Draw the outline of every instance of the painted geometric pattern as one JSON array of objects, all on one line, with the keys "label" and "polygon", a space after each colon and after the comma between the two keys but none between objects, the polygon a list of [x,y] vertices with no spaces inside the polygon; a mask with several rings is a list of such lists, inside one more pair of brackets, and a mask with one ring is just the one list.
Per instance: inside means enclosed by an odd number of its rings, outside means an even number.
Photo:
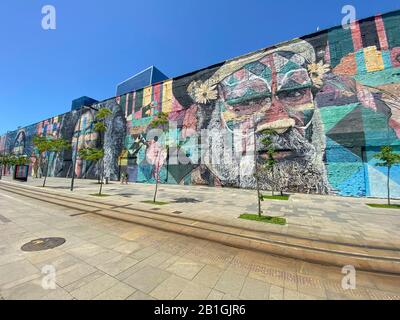
[{"label": "painted geometric pattern", "polygon": [[[391,146],[400,153],[400,10],[352,23],[351,28],[337,27],[254,52],[195,72],[146,87],[100,103],[96,106],[112,108],[113,114],[109,122],[113,133],[100,142],[99,135],[93,132],[94,113],[90,118],[83,115],[79,128],[79,113],[74,111],[42,121],[34,125],[16,130],[0,137],[0,151],[35,155],[32,143],[34,134],[52,137],[62,137],[75,144],[79,135],[78,149],[83,146],[98,146],[103,143],[107,155],[106,170],[111,179],[118,179],[120,173],[127,172],[131,182],[156,183],[157,176],[161,183],[255,188],[254,175],[242,176],[241,172],[254,170],[254,152],[248,158],[245,153],[254,150],[254,143],[259,144],[266,129],[276,130],[277,163],[274,183],[268,174],[261,182],[263,188],[294,192],[334,194],[349,196],[386,197],[387,169],[377,166],[374,156],[382,146]],[[230,151],[239,157],[230,162],[224,159],[223,144],[216,135],[207,137],[208,154],[221,161],[217,164],[213,159],[198,162],[198,140],[203,130],[216,133],[227,130]],[[73,150],[52,158],[50,175],[69,176],[73,169]],[[163,112],[168,117],[169,128],[157,136],[151,133],[151,122]],[[400,168],[395,166],[392,170],[390,183],[392,196],[400,198]],[[96,177],[97,167],[81,161],[77,165],[79,176]],[[154,161],[160,154],[162,161],[156,166]],[[173,156],[180,156],[180,163],[173,162]],[[257,132],[255,139],[249,137],[249,132]]]}]

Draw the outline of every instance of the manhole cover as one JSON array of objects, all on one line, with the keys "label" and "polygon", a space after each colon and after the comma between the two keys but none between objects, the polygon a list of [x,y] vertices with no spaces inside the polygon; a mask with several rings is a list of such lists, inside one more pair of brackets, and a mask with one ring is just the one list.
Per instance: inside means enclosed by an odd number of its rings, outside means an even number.
[{"label": "manhole cover", "polygon": [[66,242],[67,241],[63,238],[51,237],[53,238],[46,238],[36,239],[29,242],[23,245],[21,248],[22,251],[32,252],[35,251],[40,251],[52,249],[56,247],[60,246]]}]

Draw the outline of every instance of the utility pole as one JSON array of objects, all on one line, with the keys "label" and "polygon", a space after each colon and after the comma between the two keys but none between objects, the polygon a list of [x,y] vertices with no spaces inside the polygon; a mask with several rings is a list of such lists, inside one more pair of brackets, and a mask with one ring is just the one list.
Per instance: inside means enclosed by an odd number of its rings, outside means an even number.
[{"label": "utility pole", "polygon": [[78,147],[81,130],[81,120],[83,112],[83,111],[85,108],[89,108],[95,111],[97,111],[99,110],[91,106],[82,106],[79,110],[79,119],[78,132],[77,139],[75,147],[75,152],[73,162],[73,166],[71,184],[70,191],[73,191],[74,187],[75,174],[76,168],[77,157],[78,151]]}]

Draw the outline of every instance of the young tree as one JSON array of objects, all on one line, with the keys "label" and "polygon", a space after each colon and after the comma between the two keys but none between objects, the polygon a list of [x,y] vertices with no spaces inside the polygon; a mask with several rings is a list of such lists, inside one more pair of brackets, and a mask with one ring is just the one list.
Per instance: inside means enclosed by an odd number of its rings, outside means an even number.
[{"label": "young tree", "polygon": [[[79,155],[83,160],[88,161],[92,161],[96,163],[98,163],[103,160],[104,156],[104,151],[103,149],[91,148],[84,148],[79,151]],[[101,173],[101,181],[98,195],[100,196],[102,195],[103,177],[103,170]]]},{"label": "young tree", "polygon": [[[161,146],[160,142],[158,146],[151,146],[155,151],[153,155],[154,161],[154,165],[153,163],[154,168],[153,173],[154,171],[154,177],[156,182],[155,186],[155,190],[153,198],[153,202],[156,202],[156,200],[158,189],[158,185],[160,181],[160,174],[165,158],[168,154],[169,146],[167,143],[163,146]],[[160,129],[165,132],[169,123],[168,116],[166,113],[161,112],[154,118],[150,124],[150,127],[156,129],[156,128]],[[158,142],[153,142],[156,143]]]},{"label": "young tree", "polygon": [[25,165],[29,164],[30,160],[29,159],[26,155],[19,155],[7,154],[3,154],[5,155],[0,155],[0,163],[1,167],[0,172],[0,179],[1,179],[3,174],[3,170],[5,170],[7,166],[9,166],[13,167],[17,165]]},{"label": "young tree", "polygon": [[[261,169],[262,172],[271,174],[271,187],[272,195],[274,195],[275,187],[274,170],[275,166],[277,163],[276,158],[275,160],[276,151],[273,144],[273,137],[278,134],[277,133],[276,131],[271,129],[267,129],[262,132],[265,136],[261,139],[261,142],[264,147],[267,151],[267,158]],[[281,193],[282,195],[282,190]]]},{"label": "young tree", "polygon": [[42,177],[43,171],[44,173],[43,166],[44,158],[46,158],[46,154],[49,149],[50,149],[50,145],[49,141],[46,137],[40,136],[35,136],[33,139],[33,143],[37,150],[38,150],[39,156],[38,163],[38,167],[40,171],[40,177]]},{"label": "young tree", "polygon": [[[60,138],[58,139],[54,139],[49,141],[49,147],[50,145],[49,151],[53,153],[54,157],[59,153],[69,149],[71,148],[71,144],[67,141],[64,139]],[[50,157],[47,162],[46,174],[45,177],[43,185],[44,188],[46,181],[46,179],[48,175],[49,166],[50,162]]]},{"label": "young tree", "polygon": [[[94,130],[99,133],[99,143],[101,147],[102,149],[103,147],[105,133],[107,130],[107,126],[106,122],[108,118],[112,115],[112,111],[110,109],[103,107],[98,110],[95,117],[96,119],[94,126]],[[104,175],[104,157],[102,157],[101,160],[98,165],[100,167],[98,171],[99,172],[98,177],[99,183],[101,184],[103,183]]]},{"label": "young tree", "polygon": [[393,152],[393,151],[392,147],[388,146],[383,146],[385,147],[382,147],[380,152],[375,155],[374,154],[374,158],[382,162],[375,163],[375,166],[383,167],[387,167],[387,195],[388,205],[390,205],[390,172],[391,168],[395,165],[400,164],[400,155]]},{"label": "young tree", "polygon": [[8,166],[12,164],[13,157],[11,155],[7,154],[4,154],[0,156],[0,162],[1,166],[0,175],[0,179],[2,178],[3,174],[5,175],[7,167]]},{"label": "young tree", "polygon": [[3,175],[3,171],[5,167],[7,164],[7,157],[9,157],[5,154],[1,155],[0,156],[0,166],[1,164],[0,171],[0,180],[1,180]]},{"label": "young tree", "polygon": [[264,176],[267,173],[271,173],[272,177],[272,184],[271,186],[272,190],[272,194],[274,194],[274,178],[273,180],[274,174],[274,167],[277,162],[274,157],[276,152],[273,146],[273,141],[272,137],[277,134],[276,130],[268,129],[263,131],[262,132],[263,137],[260,141],[262,145],[263,149],[267,148],[267,160],[263,163],[261,167],[259,166],[258,161],[258,155],[256,143],[256,135],[254,132],[254,144],[255,152],[254,150],[255,158],[255,171],[254,175],[256,180],[256,185],[258,204],[258,214],[261,218],[262,213],[261,206],[261,201],[263,201],[263,197],[261,193],[260,186],[260,178]]},{"label": "young tree", "polygon": [[63,139],[62,138],[58,139],[47,139],[46,137],[36,136],[33,140],[35,146],[38,150],[40,155],[39,158],[40,163],[39,167],[42,167],[43,153],[45,157],[46,167],[43,184],[44,188],[46,183],[50,164],[50,153],[53,153],[55,155],[61,152],[70,148],[70,143]]}]

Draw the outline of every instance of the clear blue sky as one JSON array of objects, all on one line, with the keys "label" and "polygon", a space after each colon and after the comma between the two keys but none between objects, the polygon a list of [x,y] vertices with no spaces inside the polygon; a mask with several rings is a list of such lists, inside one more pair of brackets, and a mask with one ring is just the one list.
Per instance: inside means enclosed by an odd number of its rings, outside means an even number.
[{"label": "clear blue sky", "polygon": [[[116,84],[150,65],[155,65],[171,78],[242,54],[316,31],[318,26],[322,29],[341,24],[342,15],[341,10],[344,4],[353,4],[357,10],[357,19],[400,8],[400,0],[361,0],[357,1],[341,0],[281,0],[277,1],[259,0],[140,0],[48,0],[44,1],[28,0],[0,0],[0,134],[67,111],[73,99],[85,95],[101,100],[114,95]],[[41,7],[47,4],[55,5],[57,16],[57,29],[46,31],[41,28]]]}]

